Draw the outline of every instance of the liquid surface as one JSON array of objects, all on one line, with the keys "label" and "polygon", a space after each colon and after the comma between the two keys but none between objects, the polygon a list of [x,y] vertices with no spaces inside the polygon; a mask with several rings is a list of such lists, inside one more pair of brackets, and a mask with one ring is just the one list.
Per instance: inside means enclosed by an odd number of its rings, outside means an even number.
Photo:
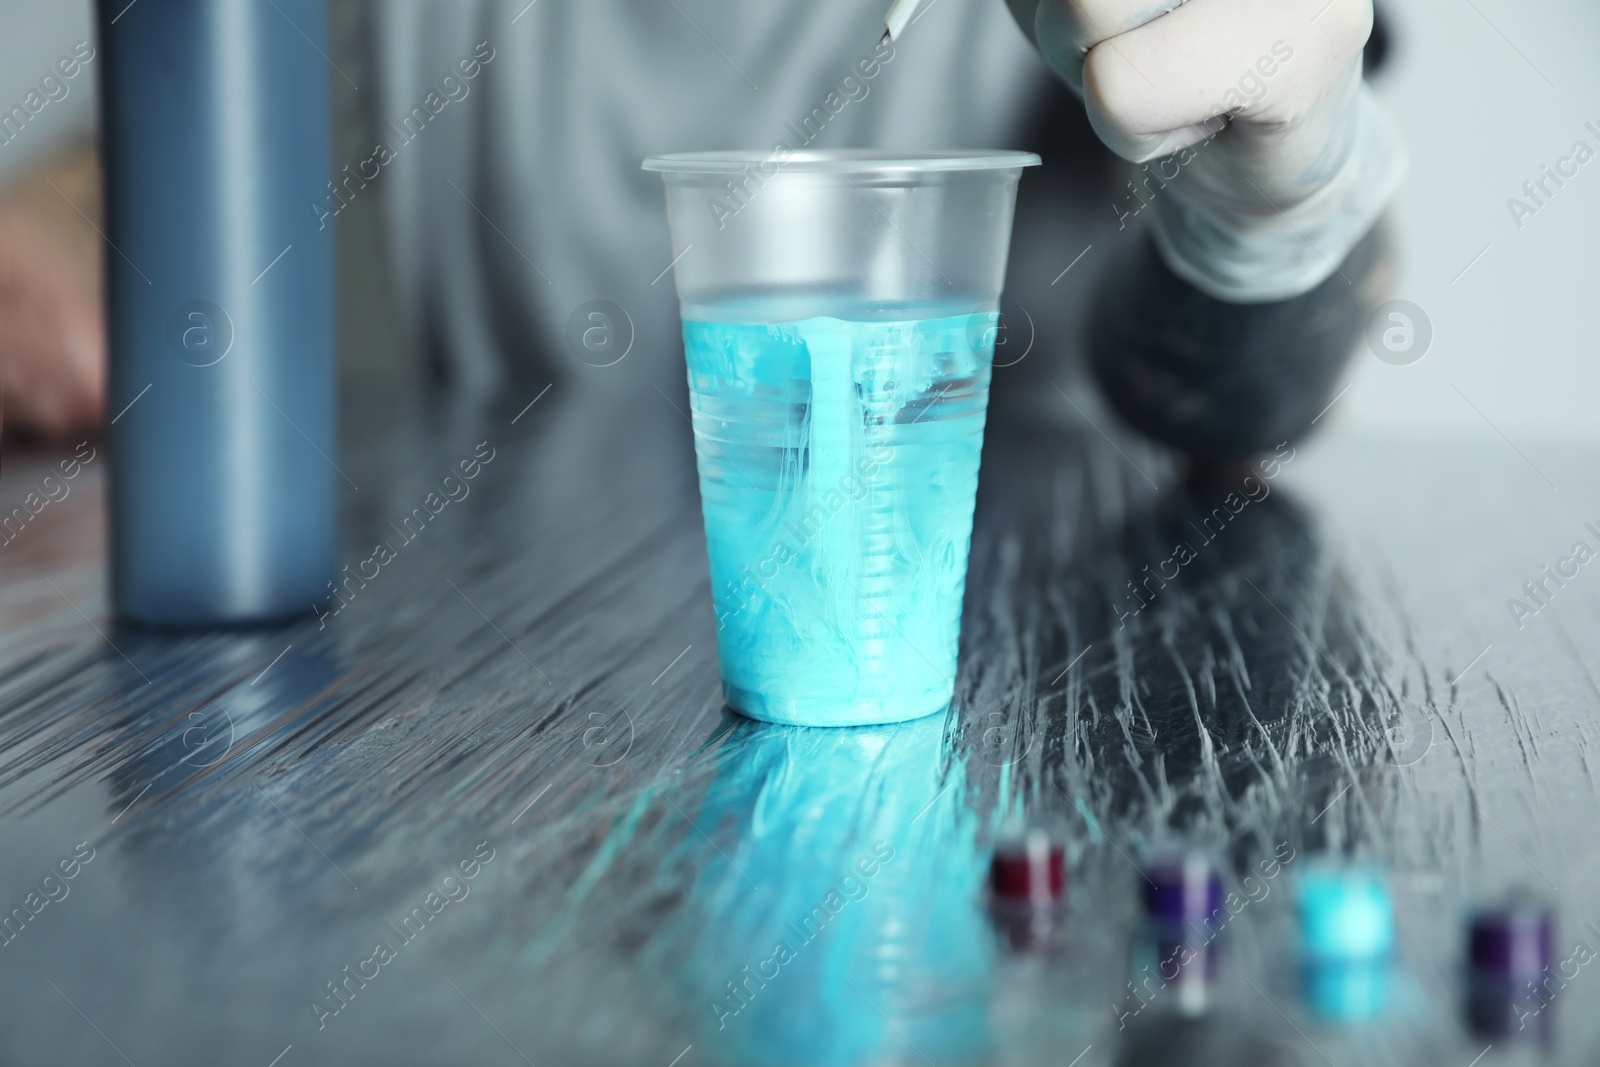
[{"label": "liquid surface", "polygon": [[718,315],[717,309],[685,308],[684,333],[723,682],[730,705],[756,718],[806,725],[846,725],[897,721],[937,712],[949,703],[954,686],[961,610],[987,401],[996,312],[970,312],[901,319],[814,317],[768,324],[750,323],[748,310]]}]

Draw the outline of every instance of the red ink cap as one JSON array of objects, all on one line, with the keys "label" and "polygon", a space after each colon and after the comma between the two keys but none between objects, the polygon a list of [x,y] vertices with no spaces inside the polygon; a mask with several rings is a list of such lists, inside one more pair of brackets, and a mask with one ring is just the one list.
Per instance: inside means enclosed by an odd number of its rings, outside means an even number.
[{"label": "red ink cap", "polygon": [[1030,830],[1020,838],[1002,842],[996,846],[990,868],[990,886],[997,901],[1042,906],[1057,902],[1064,892],[1066,880],[1063,847],[1042,830]]}]

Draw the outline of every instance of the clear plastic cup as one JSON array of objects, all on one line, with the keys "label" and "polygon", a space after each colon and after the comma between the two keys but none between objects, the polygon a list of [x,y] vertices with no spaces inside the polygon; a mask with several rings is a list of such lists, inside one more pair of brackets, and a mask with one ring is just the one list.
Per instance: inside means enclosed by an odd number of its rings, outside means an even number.
[{"label": "clear plastic cup", "polygon": [[961,611],[1000,297],[1019,175],[1039,157],[1019,152],[884,153],[865,151],[793,152],[782,146],[770,152],[716,152],[660,156],[643,163],[664,177],[683,327],[724,694],[732,708],[757,719],[808,726],[848,726],[909,720],[943,710],[954,695]]}]

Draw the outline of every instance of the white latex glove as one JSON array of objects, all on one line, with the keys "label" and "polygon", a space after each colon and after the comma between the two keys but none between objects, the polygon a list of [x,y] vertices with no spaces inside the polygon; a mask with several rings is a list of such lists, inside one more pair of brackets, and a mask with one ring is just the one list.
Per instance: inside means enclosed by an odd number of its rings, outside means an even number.
[{"label": "white latex glove", "polygon": [[1369,0],[1142,0],[1007,0],[1014,14],[1051,66],[1084,96],[1089,118],[1102,140],[1117,154],[1141,166],[1117,211],[1121,218],[1150,209],[1154,238],[1171,269],[1207,293],[1233,302],[1260,302],[1296,296],[1324,282],[1375,221],[1405,175],[1404,147],[1394,123],[1361,82],[1361,53],[1373,22]]}]

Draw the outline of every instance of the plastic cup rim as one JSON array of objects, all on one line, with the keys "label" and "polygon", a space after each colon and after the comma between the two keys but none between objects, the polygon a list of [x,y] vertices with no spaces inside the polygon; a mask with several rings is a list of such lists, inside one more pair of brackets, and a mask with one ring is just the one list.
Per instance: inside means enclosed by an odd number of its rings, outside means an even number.
[{"label": "plastic cup rim", "polygon": [[773,162],[784,172],[832,174],[873,174],[887,172],[933,173],[937,172],[1013,170],[1042,164],[1038,154],[1023,151],[961,150],[915,152],[895,152],[872,149],[844,149],[791,151],[785,160],[778,161],[773,150],[735,150],[674,153],[649,157],[642,162],[642,170],[667,174],[710,174],[737,173],[748,167]]}]

